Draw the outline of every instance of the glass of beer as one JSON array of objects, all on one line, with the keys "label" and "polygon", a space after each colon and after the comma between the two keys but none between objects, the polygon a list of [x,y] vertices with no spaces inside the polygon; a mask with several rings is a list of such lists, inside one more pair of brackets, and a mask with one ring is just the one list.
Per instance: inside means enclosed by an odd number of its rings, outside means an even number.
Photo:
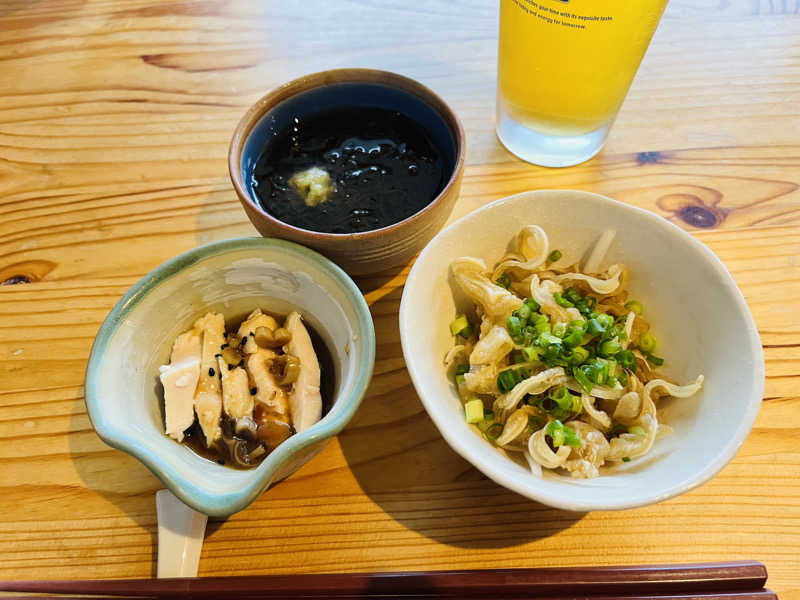
[{"label": "glass of beer", "polygon": [[581,163],[597,154],[605,141],[660,19],[668,0],[500,0],[497,113],[497,136],[509,150],[526,161],[543,166],[561,167]]}]

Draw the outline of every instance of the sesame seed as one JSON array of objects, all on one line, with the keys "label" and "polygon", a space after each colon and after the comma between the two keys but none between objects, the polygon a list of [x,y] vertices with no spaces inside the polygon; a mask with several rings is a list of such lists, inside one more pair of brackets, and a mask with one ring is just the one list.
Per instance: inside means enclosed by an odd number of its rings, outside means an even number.
[{"label": "sesame seed", "polygon": [[208,375],[213,377],[215,374],[215,369],[213,368],[209,368],[208,371]]},{"label": "sesame seed", "polygon": [[250,394],[252,395],[256,395],[257,393],[257,387],[254,387],[250,389]]},{"label": "sesame seed", "polygon": [[218,353],[216,355],[215,353],[215,358],[218,358],[222,356],[222,354]]},{"label": "sesame seed", "polygon": [[233,369],[233,365],[229,363],[227,366],[227,367],[229,371]]},{"label": "sesame seed", "polygon": [[221,345],[221,349],[224,349],[228,347],[230,345],[227,343],[225,343]]}]

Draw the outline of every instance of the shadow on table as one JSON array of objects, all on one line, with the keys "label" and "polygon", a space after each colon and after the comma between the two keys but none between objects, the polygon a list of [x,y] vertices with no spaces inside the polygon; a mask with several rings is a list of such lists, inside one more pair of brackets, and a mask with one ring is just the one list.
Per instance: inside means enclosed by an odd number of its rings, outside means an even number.
[{"label": "shadow on table", "polygon": [[339,436],[339,443],[351,470],[364,492],[393,518],[406,527],[439,542],[465,548],[500,548],[524,544],[556,533],[569,527],[583,517],[583,513],[567,512],[547,507],[507,490],[491,481],[450,449],[424,410],[411,383],[402,355],[397,322],[402,288],[389,278],[374,279],[387,290],[375,290],[362,280],[358,283],[368,298],[372,297],[371,310],[376,330],[376,362],[373,380],[361,406],[349,425]]},{"label": "shadow on table", "polygon": [[[87,415],[84,400],[80,399],[73,404],[71,412],[69,451],[74,467],[84,486],[97,494],[86,498],[86,503],[76,508],[73,497],[69,507],[69,518],[120,519],[122,513],[150,537],[151,554],[147,575],[155,577],[157,558],[157,522],[155,500],[155,492],[164,487],[144,465],[130,455],[106,445],[96,434]],[[114,530],[125,525],[114,524],[107,527],[107,536],[136,535],[129,532],[120,533]],[[136,554],[128,553],[125,558],[131,562],[141,562]],[[142,572],[133,566],[130,571],[129,576],[143,576]],[[128,541],[128,549],[144,544]],[[66,517],[67,509],[59,513]]]}]

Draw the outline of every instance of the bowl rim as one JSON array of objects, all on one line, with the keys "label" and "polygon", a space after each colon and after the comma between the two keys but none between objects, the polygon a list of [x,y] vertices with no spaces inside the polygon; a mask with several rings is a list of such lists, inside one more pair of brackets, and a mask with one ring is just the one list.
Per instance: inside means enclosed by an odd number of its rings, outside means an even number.
[{"label": "bowl rim", "polygon": [[[375,240],[388,233],[393,233],[424,219],[442,203],[457,184],[466,160],[466,136],[461,122],[457,115],[440,96],[418,81],[394,72],[364,68],[339,68],[312,73],[294,79],[270,90],[249,108],[235,127],[228,150],[228,170],[234,188],[240,200],[283,234],[291,234],[293,239],[306,243],[323,241],[349,240],[356,241]],[[305,92],[327,86],[347,83],[362,83],[382,85],[400,90],[417,97],[433,109],[443,120],[452,133],[456,149],[456,158],[447,183],[431,201],[417,212],[402,220],[387,226],[367,231],[341,234],[315,231],[296,227],[275,218],[253,201],[241,176],[241,154],[252,130],[265,114],[282,102]]]},{"label": "bowl rim", "polygon": [[[620,510],[654,504],[691,490],[710,480],[733,459],[752,429],[763,398],[765,371],[763,351],[758,331],[748,306],[736,283],[720,259],[703,243],[686,231],[654,212],[613,199],[597,193],[578,190],[541,189],[522,192],[496,200],[462,217],[439,232],[425,248],[415,262],[406,280],[399,311],[399,326],[403,353],[412,382],[423,405],[439,431],[453,450],[494,482],[531,499],[553,507],[571,511]],[[437,416],[437,400],[426,396],[424,379],[417,373],[410,332],[409,306],[411,302],[409,290],[414,288],[414,281],[427,257],[434,254],[438,241],[466,221],[477,219],[483,214],[500,209],[505,205],[520,202],[533,202],[538,195],[580,196],[602,204],[618,206],[641,216],[658,226],[671,230],[686,242],[716,270],[732,297],[746,325],[751,352],[755,359],[753,367],[753,384],[746,410],[734,433],[712,462],[692,476],[636,501],[621,500],[612,502],[575,501],[540,492],[534,486],[524,485],[516,478],[508,478],[492,470],[490,462],[472,451],[475,440],[451,432]]]},{"label": "bowl rim", "polygon": [[[187,505],[209,516],[226,516],[245,508],[263,492],[283,463],[293,455],[310,445],[333,436],[342,430],[351,419],[360,405],[371,380],[375,358],[375,334],[369,308],[361,292],[349,276],[333,262],[314,251],[289,241],[262,237],[240,237],[211,242],[182,253],[156,267],[133,285],[113,307],[102,323],[94,340],[86,368],[84,384],[87,413],[96,432],[104,442],[137,458],[168,488]],[[102,377],[101,367],[108,343],[134,307],[151,291],[162,283],[206,259],[233,251],[264,248],[276,249],[283,253],[288,253],[327,272],[341,288],[352,303],[360,330],[359,338],[351,343],[359,345],[362,350],[359,362],[355,367],[353,385],[349,395],[339,399],[340,413],[331,411],[310,428],[294,435],[276,448],[260,465],[248,472],[250,476],[247,484],[232,492],[211,493],[190,483],[183,475],[164,463],[157,454],[140,446],[130,434],[108,422],[103,415],[103,400],[98,388]]]}]

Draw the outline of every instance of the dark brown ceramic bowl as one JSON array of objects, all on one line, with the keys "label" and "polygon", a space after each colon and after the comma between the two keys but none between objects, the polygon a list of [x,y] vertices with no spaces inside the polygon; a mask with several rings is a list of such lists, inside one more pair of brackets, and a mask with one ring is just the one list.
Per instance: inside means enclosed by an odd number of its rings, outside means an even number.
[{"label": "dark brown ceramic bowl", "polygon": [[[229,171],[235,190],[251,222],[263,236],[287,239],[318,250],[352,274],[367,274],[407,264],[442,227],[450,214],[459,194],[465,159],[465,135],[459,119],[442,99],[426,87],[407,77],[384,71],[365,69],[338,69],[307,75],[272,90],[248,110],[235,129],[229,152]],[[270,138],[283,128],[281,121],[292,115],[340,106],[371,105],[398,110],[420,123],[447,158],[445,162],[449,178],[441,192],[424,208],[400,222],[375,230],[349,234],[322,233],[292,226],[270,215],[257,202],[249,181],[254,165]]]}]

